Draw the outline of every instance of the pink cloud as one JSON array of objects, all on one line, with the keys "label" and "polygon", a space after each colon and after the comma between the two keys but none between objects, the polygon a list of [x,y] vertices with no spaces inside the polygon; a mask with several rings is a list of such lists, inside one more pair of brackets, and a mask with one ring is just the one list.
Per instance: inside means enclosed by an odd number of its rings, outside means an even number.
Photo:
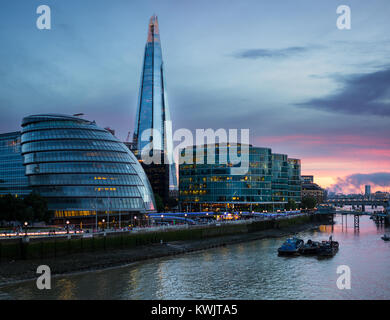
[{"label": "pink cloud", "polygon": [[[342,135],[316,136],[298,134],[294,135],[268,136],[254,138],[254,145],[268,147],[272,148],[274,152],[283,152],[302,160],[302,174],[311,174],[315,176],[316,180],[320,182],[323,187],[331,187],[346,178],[359,172],[361,174],[372,174],[378,172],[388,172],[390,169],[390,140],[386,138],[378,138],[364,137],[353,135]],[[359,190],[361,186],[351,185],[345,185],[345,191]],[[374,190],[381,187],[372,184]]]}]

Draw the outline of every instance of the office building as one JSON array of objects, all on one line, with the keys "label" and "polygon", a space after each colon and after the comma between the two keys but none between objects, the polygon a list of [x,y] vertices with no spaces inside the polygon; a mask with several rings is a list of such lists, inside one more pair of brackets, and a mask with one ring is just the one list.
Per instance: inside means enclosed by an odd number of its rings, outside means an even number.
[{"label": "office building", "polygon": [[[230,158],[232,144],[222,144],[193,146],[181,150],[181,155],[192,154],[193,163],[184,163],[179,165],[179,197],[182,210],[195,211],[228,211],[271,210],[284,209],[290,198],[299,204],[301,200],[301,186],[300,182],[301,164],[299,159],[289,159],[287,155],[272,153],[271,149],[249,146],[249,160],[248,169],[245,174],[232,174],[232,170],[240,164],[233,164]],[[207,162],[207,155],[210,150],[215,153],[215,164]],[[203,149],[204,158],[201,162],[197,153],[197,149]],[[241,156],[242,145],[233,145]]]},{"label": "office building", "polygon": [[325,190],[318,185],[319,184],[311,183],[302,183],[302,189],[301,194],[302,192],[302,198],[309,197],[316,199],[317,204],[320,204],[324,202],[325,198]]},{"label": "office building", "polygon": [[25,174],[25,169],[23,165],[23,158],[21,154],[21,132],[12,132],[10,133],[0,134],[0,196],[10,194],[17,197],[21,196],[22,197],[30,193],[31,190],[28,184],[28,180]]},{"label": "office building", "polygon": [[66,219],[72,222],[83,221],[93,224],[98,217],[104,217],[108,215],[111,221],[118,220],[118,214],[124,220],[134,215],[155,211],[154,197],[148,180],[141,166],[135,157],[127,147],[108,131],[97,126],[96,123],[72,116],[47,114],[48,115],[36,115],[25,117],[22,122],[21,151],[30,187],[48,200],[48,208],[54,212],[55,221],[62,222]]},{"label": "office building", "polygon": [[[176,165],[168,160],[173,160],[172,132],[169,107],[167,101],[164,69],[158,21],[156,16],[152,16],[149,23],[147,41],[145,49],[140,88],[135,128],[132,147],[135,154],[140,161],[151,183],[153,191],[161,196],[164,202],[167,202],[169,197],[178,193]],[[142,159],[142,153],[149,155],[152,149],[153,154],[159,157],[158,163],[146,164]]]},{"label": "office building", "polygon": [[371,186],[369,185],[365,185],[365,196],[370,196],[371,194]]},{"label": "office building", "polygon": [[312,175],[303,175],[301,176],[302,182],[303,183],[314,183],[314,176]]}]

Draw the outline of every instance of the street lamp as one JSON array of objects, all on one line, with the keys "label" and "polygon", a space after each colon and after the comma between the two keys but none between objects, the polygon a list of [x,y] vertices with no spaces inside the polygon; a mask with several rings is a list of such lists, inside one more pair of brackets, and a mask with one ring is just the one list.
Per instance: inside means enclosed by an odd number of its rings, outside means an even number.
[{"label": "street lamp", "polygon": [[25,230],[25,234],[27,237],[27,228],[28,222],[24,222]]},{"label": "street lamp", "polygon": [[187,212],[185,215],[185,222],[187,225]]},{"label": "street lamp", "polygon": [[67,234],[69,234],[69,223],[70,223],[68,219],[66,222]]},{"label": "street lamp", "polygon": [[135,227],[137,223],[137,216],[134,216],[135,223],[134,221]]},{"label": "street lamp", "polygon": [[119,229],[121,229],[121,214],[122,202],[123,204],[122,200],[124,199],[120,198],[122,199],[119,199],[120,203],[119,216]]},{"label": "street lamp", "polygon": [[104,231],[104,227],[105,219],[102,219],[103,227],[103,229]]}]

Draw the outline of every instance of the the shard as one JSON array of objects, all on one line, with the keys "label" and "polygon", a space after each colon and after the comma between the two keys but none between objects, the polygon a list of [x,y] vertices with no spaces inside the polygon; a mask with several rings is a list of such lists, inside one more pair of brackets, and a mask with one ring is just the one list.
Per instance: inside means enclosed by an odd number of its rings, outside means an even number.
[{"label": "the shard", "polygon": [[[149,21],[147,42],[145,48],[143,67],[141,77],[138,106],[134,133],[133,142],[133,147],[140,160],[144,151],[149,148],[152,148],[154,153],[161,153],[162,162],[165,169],[164,177],[156,178],[156,165],[153,163],[152,168],[145,168],[145,172],[154,172],[149,177],[153,189],[160,188],[162,180],[169,180],[165,182],[170,194],[175,194],[178,188],[177,186],[176,165],[172,163],[173,157],[172,129],[165,87],[164,69],[158,22],[157,16],[153,15]],[[162,198],[166,198],[166,193]]]}]

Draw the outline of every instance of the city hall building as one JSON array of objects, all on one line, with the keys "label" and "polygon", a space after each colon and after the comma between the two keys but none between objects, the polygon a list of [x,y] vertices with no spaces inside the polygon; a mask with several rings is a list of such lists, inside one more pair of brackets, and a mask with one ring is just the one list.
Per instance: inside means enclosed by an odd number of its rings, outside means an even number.
[{"label": "city hall building", "polygon": [[120,214],[123,222],[137,214],[143,214],[155,211],[154,195],[145,173],[137,159],[127,147],[107,130],[101,128],[94,122],[71,116],[52,114],[36,115],[25,117],[22,122],[22,132],[0,135],[0,159],[1,163],[0,178],[1,194],[25,195],[32,191],[38,193],[48,200],[48,209],[54,212],[54,222],[62,223],[68,220],[72,223],[82,222],[94,224],[98,217],[106,218],[109,213],[110,221],[117,220]]},{"label": "city hall building", "polygon": [[[249,146],[248,167],[246,174],[233,174],[233,169],[238,167],[242,164],[233,164],[230,158],[230,144],[214,144],[212,145],[192,146],[181,150],[181,157],[192,153],[191,161],[179,165],[179,197],[182,210],[195,211],[251,211],[284,209],[291,198],[298,206],[301,201],[301,163],[299,159],[292,159],[283,154],[273,154],[271,149]],[[210,151],[215,153],[215,163],[208,163],[207,155]],[[241,154],[241,145],[236,145],[237,155]],[[203,149],[203,155],[199,157],[198,148]]]}]

